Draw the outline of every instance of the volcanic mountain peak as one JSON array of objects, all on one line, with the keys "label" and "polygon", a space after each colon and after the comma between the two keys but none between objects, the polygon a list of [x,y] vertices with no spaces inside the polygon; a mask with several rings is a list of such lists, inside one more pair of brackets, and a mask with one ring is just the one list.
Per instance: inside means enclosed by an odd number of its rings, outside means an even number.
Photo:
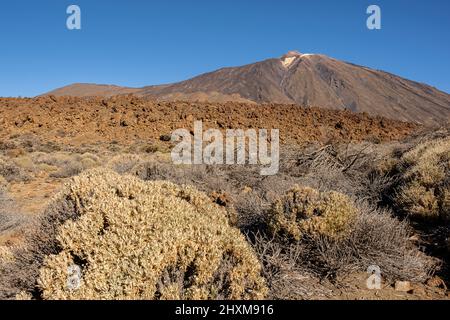
[{"label": "volcanic mountain peak", "polygon": [[303,54],[299,52],[294,50],[295,51],[290,51],[286,54],[281,57],[281,62],[285,68],[289,68],[293,66],[294,62],[297,61],[298,58],[309,57],[307,56],[312,56],[315,54],[309,54],[311,53],[305,54]]},{"label": "volcanic mountain peak", "polygon": [[297,57],[302,55],[303,54],[298,51],[294,50],[293,50],[291,51],[290,51],[286,54],[282,57],[284,58],[289,57]]},{"label": "volcanic mountain peak", "polygon": [[366,112],[371,115],[380,115],[392,119],[429,124],[446,123],[450,118],[450,95],[427,85],[408,80],[389,73],[345,62],[320,54],[305,54],[295,51],[291,51],[281,57],[238,67],[230,67],[207,73],[185,81],[165,85],[134,88],[94,85],[73,85],[47,93],[59,96],[109,96],[121,94],[134,94],[140,96],[149,96],[161,101],[189,101],[218,102],[233,101],[257,103],[279,103],[296,104],[307,107],[314,106],[330,109],[349,110],[356,112]]},{"label": "volcanic mountain peak", "polygon": [[297,56],[294,56],[290,57],[286,57],[281,61],[284,67],[288,68],[294,63],[297,58]]}]

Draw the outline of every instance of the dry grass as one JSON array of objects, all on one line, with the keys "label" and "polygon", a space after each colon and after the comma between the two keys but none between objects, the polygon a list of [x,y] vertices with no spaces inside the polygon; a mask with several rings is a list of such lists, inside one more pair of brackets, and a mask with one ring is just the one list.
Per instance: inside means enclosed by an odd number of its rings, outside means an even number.
[{"label": "dry grass", "polygon": [[[258,270],[249,269],[243,273],[250,274],[251,284],[238,272],[238,282],[245,287],[256,286],[259,290],[244,292],[240,286],[233,286],[237,291],[230,290],[230,273],[239,263],[239,251],[247,252],[245,265],[262,266],[262,274],[269,289],[268,299],[308,299],[312,297],[329,297],[329,288],[322,283],[329,278],[337,287],[346,275],[366,271],[369,265],[379,265],[385,279],[424,282],[437,270],[440,262],[426,256],[416,242],[410,241],[411,236],[417,234],[399,212],[410,213],[417,207],[432,209],[425,217],[443,216],[442,212],[449,212],[448,171],[448,147],[445,135],[424,137],[419,144],[416,136],[403,143],[378,144],[370,143],[311,145],[282,149],[279,175],[268,177],[259,176],[259,168],[250,166],[173,166],[168,156],[140,144],[103,149],[93,145],[48,152],[43,144],[25,137],[18,137],[13,145],[3,144],[4,152],[14,150],[14,158],[2,156],[5,180],[15,183],[15,174],[30,174],[41,171],[62,179],[82,173],[49,207],[28,237],[26,250],[18,248],[9,251],[14,254],[14,260],[0,266],[0,298],[130,298],[243,298],[262,297],[264,290]],[[162,245],[153,245],[167,253],[180,243],[175,236],[166,241],[164,234],[192,236],[189,228],[179,228],[179,222],[184,219],[199,228],[204,237],[224,228],[219,240],[201,239],[207,253],[216,252],[218,259],[209,259],[216,271],[201,285],[194,284],[193,269],[204,270],[195,260],[188,260],[147,250],[142,239],[153,241],[156,236]],[[89,284],[83,291],[71,292],[64,289],[67,266],[79,263]],[[210,209],[205,217],[199,217],[201,210],[192,201],[177,195],[179,190],[195,190],[203,193],[193,192],[193,198]],[[144,279],[134,270],[140,270],[133,260],[137,256],[146,257],[146,266],[157,271]],[[112,265],[104,252],[107,246],[109,254],[115,246],[128,255],[114,257],[128,267]],[[122,176],[109,172],[101,179],[83,171],[98,166],[106,167]],[[17,226],[12,214],[0,216],[0,226]],[[392,203],[392,190],[400,191],[411,200]],[[148,283],[138,290],[116,284],[131,283]],[[158,231],[149,235],[139,227],[152,225]],[[445,230],[439,233],[441,251],[450,240],[442,236]],[[157,225],[156,217],[164,217],[165,225]],[[179,247],[194,253],[195,246],[187,248],[182,243]],[[252,249],[243,241],[242,234],[247,235]],[[234,239],[231,249],[224,244]],[[220,212],[222,218],[210,217]],[[177,212],[169,217],[164,212]],[[6,209],[12,202],[3,202]],[[174,267],[173,260],[183,267]],[[121,229],[125,226],[134,232]],[[305,187],[294,189],[297,184]]]},{"label": "dry grass", "polygon": [[438,139],[423,142],[408,152],[403,155],[400,170],[402,174],[402,180],[395,200],[398,208],[403,212],[414,217],[429,219],[450,219],[450,137]]}]

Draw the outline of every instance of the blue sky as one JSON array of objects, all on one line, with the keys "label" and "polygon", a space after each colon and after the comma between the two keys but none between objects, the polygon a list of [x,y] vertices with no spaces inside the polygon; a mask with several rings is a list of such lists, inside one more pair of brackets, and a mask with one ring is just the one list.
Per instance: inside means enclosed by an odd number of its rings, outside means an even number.
[{"label": "blue sky", "polygon": [[[0,2],[0,96],[34,96],[62,86],[76,82],[115,84],[135,87],[179,81],[226,66],[235,66],[279,56],[292,49],[305,53],[322,53],[343,60],[391,72],[416,81],[428,83],[450,93],[450,0],[347,0],[343,1],[327,0],[179,0],[175,1],[113,0],[16,0]],[[378,4],[382,10],[382,31],[371,31],[366,28],[366,8],[371,4]],[[80,5],[82,12],[82,31],[69,31],[66,27],[66,8],[72,4]]]}]

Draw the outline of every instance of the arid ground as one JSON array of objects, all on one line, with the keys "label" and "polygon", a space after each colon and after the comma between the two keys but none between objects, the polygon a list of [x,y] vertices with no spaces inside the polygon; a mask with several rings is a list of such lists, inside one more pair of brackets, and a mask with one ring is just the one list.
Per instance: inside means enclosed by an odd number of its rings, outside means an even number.
[{"label": "arid ground", "polygon": [[[428,127],[350,112],[273,104],[162,102],[131,96],[79,98],[46,96],[32,99],[0,98],[0,299],[75,299],[79,298],[148,299],[449,299],[450,261],[450,132],[448,127]],[[170,152],[174,145],[170,140],[171,131],[181,128],[191,130],[197,119],[210,129],[280,129],[280,172],[274,176],[260,176],[257,166],[183,166],[171,164]],[[82,271],[81,287],[67,289],[68,266],[78,265]],[[382,279],[381,289],[367,288],[368,266],[380,267]]]}]

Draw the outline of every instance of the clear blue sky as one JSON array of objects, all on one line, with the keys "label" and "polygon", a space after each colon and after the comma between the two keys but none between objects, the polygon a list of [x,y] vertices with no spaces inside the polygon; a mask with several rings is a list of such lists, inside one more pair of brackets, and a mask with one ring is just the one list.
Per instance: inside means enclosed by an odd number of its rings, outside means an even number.
[{"label": "clear blue sky", "polygon": [[[291,49],[306,53],[323,53],[339,59],[388,71],[416,81],[425,82],[450,93],[450,1],[446,0],[306,0],[179,0],[175,1],[145,0],[15,0],[0,2],[0,96],[33,96],[75,82],[115,84],[135,87],[179,81],[225,66],[235,66],[280,56]],[[369,31],[366,27],[366,8],[371,4],[378,4],[382,10],[382,31]],[[66,8],[71,4],[80,5],[82,12],[82,31],[69,31],[66,27]]]}]

